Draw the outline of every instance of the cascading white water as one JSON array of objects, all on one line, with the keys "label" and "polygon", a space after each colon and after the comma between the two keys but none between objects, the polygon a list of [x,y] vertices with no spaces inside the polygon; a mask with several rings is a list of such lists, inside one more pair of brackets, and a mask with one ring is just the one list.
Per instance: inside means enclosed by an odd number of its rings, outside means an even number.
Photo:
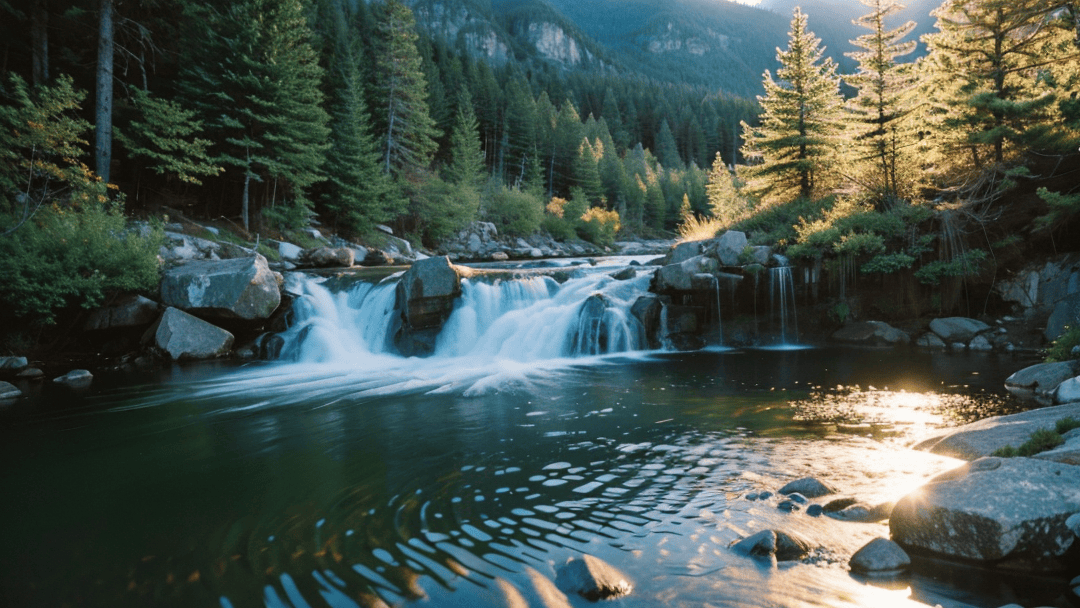
[{"label": "cascading white water", "polygon": [[[560,284],[546,275],[490,282],[462,279],[462,294],[437,339],[433,359],[469,358],[470,362],[501,360],[524,362],[640,350],[646,347],[643,326],[629,311],[636,298],[648,288],[649,275],[621,282],[605,274],[588,274]],[[294,323],[281,337],[286,341],[280,358],[300,362],[369,363],[372,358],[394,357],[390,335],[395,326],[395,280],[387,280],[377,285],[358,283],[347,292],[331,293],[318,278],[303,277],[291,289],[300,296],[294,304]]]},{"label": "cascading white water", "polygon": [[798,330],[795,309],[793,277],[790,266],[782,266],[770,269],[770,298],[774,319],[779,321],[779,344],[786,345],[798,343]]}]

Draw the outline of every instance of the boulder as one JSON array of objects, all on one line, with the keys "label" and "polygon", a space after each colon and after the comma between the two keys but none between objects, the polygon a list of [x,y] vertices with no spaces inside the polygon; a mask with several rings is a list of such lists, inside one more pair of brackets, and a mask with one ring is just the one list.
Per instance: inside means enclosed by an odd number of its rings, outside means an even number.
[{"label": "boulder", "polygon": [[625,575],[599,558],[584,553],[580,559],[571,558],[557,570],[555,584],[563,592],[577,594],[591,601],[625,596],[632,591],[633,585]]},{"label": "boulder", "polygon": [[78,369],[73,370],[62,376],[53,379],[54,383],[74,389],[83,389],[87,388],[92,384],[93,376],[88,370]]},{"label": "boulder", "polygon": [[826,484],[812,477],[805,477],[790,482],[785,485],[777,492],[784,495],[799,494],[807,498],[815,498],[834,493],[834,489]]},{"label": "boulder", "polygon": [[870,507],[858,503],[847,506],[839,510],[828,513],[828,516],[838,520],[845,521],[863,523],[869,523],[883,521],[889,518],[892,510],[895,504],[887,502]]},{"label": "boulder", "polygon": [[943,340],[933,332],[928,332],[919,337],[916,341],[916,345],[922,348],[940,349],[944,350],[947,346]]},{"label": "boulder", "polygon": [[1038,364],[1019,370],[1005,379],[1005,388],[1015,396],[1026,399],[1032,399],[1047,403],[1052,402],[1054,390],[1062,383],[1080,374],[1080,360],[1062,362]]},{"label": "boulder", "polygon": [[186,359],[209,359],[227,354],[233,345],[234,337],[231,333],[175,308],[170,307],[166,309],[153,333],[154,344],[175,360]]},{"label": "boulder", "polygon": [[690,241],[677,244],[668,255],[664,264],[679,264],[694,257],[701,255],[704,241]]},{"label": "boulder", "polygon": [[632,267],[627,267],[610,275],[614,280],[621,281],[630,280],[637,277],[637,270]]},{"label": "boulder", "polygon": [[291,243],[281,241],[273,242],[272,240],[271,245],[276,247],[278,253],[282,259],[292,262],[298,262],[305,251],[300,247]]},{"label": "boulder", "polygon": [[1067,326],[1073,326],[1080,322],[1080,293],[1072,293],[1056,303],[1048,319],[1044,335],[1048,341],[1054,341],[1064,333]]},{"label": "boulder", "polygon": [[215,261],[190,262],[166,272],[162,280],[161,288],[162,302],[167,306],[208,317],[222,319],[260,320],[268,318],[280,304],[281,298],[278,280],[279,276],[270,270],[264,257],[257,254],[252,257]]},{"label": "boulder", "polygon": [[980,352],[988,352],[992,351],[994,347],[988,338],[983,335],[977,335],[968,343],[968,348],[973,351]]},{"label": "boulder", "polygon": [[731,546],[732,550],[740,554],[758,558],[770,559],[774,558],[778,561],[797,561],[808,555],[813,548],[812,544],[806,539],[798,535],[774,530],[764,530],[736,542]]},{"label": "boulder", "polygon": [[980,332],[988,330],[990,326],[983,322],[973,319],[961,317],[937,318],[930,322],[930,329],[946,343],[962,342],[967,344]]},{"label": "boulder", "polygon": [[309,250],[305,250],[301,257],[300,262],[308,266],[319,268],[332,268],[341,267],[345,268],[352,267],[355,261],[355,253],[353,249],[346,247],[321,247]]},{"label": "boulder", "polygon": [[398,307],[402,310],[403,321],[410,327],[416,329],[434,327],[440,327],[452,311],[455,299],[461,294],[461,276],[470,276],[468,269],[451,264],[446,256],[430,258],[414,263],[402,277],[397,286]]},{"label": "boulder", "polygon": [[722,235],[708,242],[705,247],[705,251],[720,261],[721,265],[730,267],[734,266],[738,266],[743,263],[741,257],[744,250],[748,245],[748,241],[745,233],[737,231],[727,231]]},{"label": "boulder", "polygon": [[1064,404],[1076,402],[1080,402],[1080,375],[1064,381],[1055,388],[1053,395],[1053,400],[1055,404]]},{"label": "boulder", "polygon": [[607,350],[609,334],[609,328],[606,323],[606,312],[611,303],[604,295],[597,293],[589,296],[580,306],[577,321],[571,329],[567,339],[569,354],[575,356],[604,354]]},{"label": "boulder", "polygon": [[772,248],[768,246],[753,246],[751,249],[751,263],[763,266],[767,266],[773,254]]},{"label": "boulder", "polygon": [[43,379],[45,375],[41,369],[29,367],[17,373],[17,378],[34,381]]},{"label": "boulder", "polygon": [[1016,448],[1023,444],[1033,432],[1039,429],[1052,429],[1058,420],[1068,417],[1080,419],[1080,403],[1059,406],[1041,408],[1006,416],[992,417],[952,429],[946,434],[928,439],[916,445],[915,449],[925,450],[937,454],[967,460],[972,460],[986,456],[1001,448],[1008,446]]},{"label": "boulder", "polygon": [[910,342],[910,337],[904,332],[880,321],[864,321],[862,322],[850,322],[832,334],[831,339],[840,342],[855,344],[874,345],[885,345],[892,346],[900,344],[906,344]]},{"label": "boulder", "polygon": [[89,316],[84,326],[85,331],[107,330],[112,329],[143,327],[148,326],[154,322],[160,313],[160,308],[159,304],[142,296],[130,295],[119,298],[110,305],[94,310]]},{"label": "boulder", "polygon": [[390,265],[394,263],[393,258],[383,251],[376,249],[369,249],[361,263],[364,266],[376,267]]},{"label": "boulder", "polygon": [[496,251],[490,254],[490,259],[493,261],[501,262],[509,260],[509,255],[504,251]]},{"label": "boulder", "polygon": [[0,401],[7,401],[15,399],[22,395],[22,391],[15,386],[7,382],[0,381]]},{"label": "boulder", "polygon": [[872,540],[857,551],[850,559],[849,566],[853,572],[874,576],[886,576],[898,574],[908,569],[911,564],[910,556],[896,543],[884,538],[879,537]]},{"label": "boulder", "polygon": [[657,270],[653,278],[651,290],[656,293],[663,293],[675,291],[689,291],[695,288],[693,280],[694,275],[714,273],[717,269],[716,259],[702,255],[698,255],[678,263],[666,265]]},{"label": "boulder", "polygon": [[1052,570],[1060,566],[1056,562],[1077,540],[1065,523],[1071,515],[1080,511],[1080,467],[1027,458],[989,458],[980,459],[935,477],[930,482],[898,502],[889,521],[892,539],[904,547],[930,551],[943,556],[986,562],[1010,561],[1009,567],[1033,570]]},{"label": "boulder", "polygon": [[659,349],[661,345],[661,336],[659,335],[661,327],[661,319],[663,311],[663,304],[658,296],[650,294],[640,296],[631,307],[631,313],[643,326],[646,340],[649,349]]},{"label": "boulder", "polygon": [[0,370],[19,370],[27,367],[28,361],[26,357],[16,356],[5,356],[0,358]]}]

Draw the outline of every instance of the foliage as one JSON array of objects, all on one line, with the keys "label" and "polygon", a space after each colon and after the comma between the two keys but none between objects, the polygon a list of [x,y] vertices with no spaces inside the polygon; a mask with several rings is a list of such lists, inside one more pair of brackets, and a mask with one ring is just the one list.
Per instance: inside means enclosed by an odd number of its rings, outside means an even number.
[{"label": "foliage", "polygon": [[148,168],[158,174],[172,174],[184,182],[201,185],[200,177],[218,175],[223,169],[211,161],[208,151],[212,141],[197,136],[202,130],[201,121],[195,119],[195,112],[182,107],[176,101],[153,96],[147,91],[129,86],[130,101],[134,116],[126,122],[124,128],[114,127],[115,139],[126,149],[129,155],[149,163]]},{"label": "foliage", "polygon": [[16,319],[32,323],[55,324],[61,309],[73,306],[89,309],[100,305],[111,292],[147,292],[156,288],[159,277],[157,257],[163,237],[160,227],[127,228],[119,205],[91,201],[81,205],[64,208],[54,205],[42,209],[34,219],[0,241],[0,258],[5,260],[0,270],[0,307]]},{"label": "foliage", "polygon": [[729,225],[747,216],[750,210],[748,201],[740,195],[734,176],[724,162],[718,151],[708,174],[706,189],[706,194],[710,210],[718,225],[723,226]]},{"label": "foliage", "polygon": [[489,203],[485,206],[484,219],[495,224],[501,234],[519,236],[526,236],[534,233],[539,229],[544,217],[544,206],[541,198],[531,193],[499,186],[497,190],[492,194]]},{"label": "foliage", "polygon": [[42,85],[30,87],[17,75],[11,75],[1,93],[6,103],[0,106],[0,211],[3,215],[0,235],[28,220],[36,210],[51,203],[67,206],[105,201],[106,188],[80,159],[88,142],[83,138],[90,125],[75,114],[86,93],[76,90],[70,77],[62,76],[51,86]]},{"label": "foliage", "polygon": [[764,77],[765,95],[758,98],[762,107],[761,124],[756,127],[743,123],[744,154],[754,162],[749,172],[751,189],[755,192],[775,196],[795,195],[806,198],[823,192],[836,182],[834,168],[842,160],[843,104],[835,63],[824,55],[819,39],[807,29],[807,18],[797,6],[792,20],[788,47],[776,56],[781,65],[777,72],[777,80],[766,70]]},{"label": "foliage", "polygon": [[1064,435],[1070,431],[1075,429],[1080,428],[1080,420],[1070,416],[1058,420],[1055,424],[1055,431],[1059,434]]},{"label": "foliage", "polygon": [[580,216],[580,221],[577,227],[577,233],[582,239],[604,247],[612,245],[615,241],[615,237],[621,227],[619,215],[616,211],[610,211],[597,207],[592,207]]},{"label": "foliage", "polygon": [[480,204],[479,194],[475,188],[448,183],[434,174],[427,173],[418,175],[408,184],[411,214],[416,233],[421,236],[423,242],[428,245],[436,244],[476,219]]},{"label": "foliage", "polygon": [[864,273],[876,273],[889,274],[897,272],[901,270],[911,268],[916,261],[915,257],[907,253],[901,251],[899,252],[884,253],[877,255],[861,266],[860,270]]},{"label": "foliage", "polygon": [[994,451],[990,456],[1005,457],[1029,457],[1039,453],[1053,449],[1063,444],[1065,440],[1058,431],[1043,428],[1034,431],[1026,441],[1017,448],[1009,445]]},{"label": "foliage", "polygon": [[684,242],[689,242],[708,239],[715,237],[724,229],[725,224],[721,221],[715,218],[697,216],[691,213],[686,215],[678,227],[679,241]]},{"label": "foliage", "polygon": [[915,277],[922,283],[928,285],[938,285],[945,277],[963,277],[977,274],[980,264],[989,256],[984,249],[970,249],[948,260],[936,260],[924,265],[915,272]]},{"label": "foliage", "polygon": [[1049,211],[1034,220],[1033,225],[1036,230],[1049,230],[1080,214],[1080,193],[1068,194],[1051,191],[1044,187],[1038,189],[1037,194],[1049,207]]},{"label": "foliage", "polygon": [[1047,350],[1046,357],[1046,362],[1055,362],[1066,361],[1080,358],[1074,351],[1080,344],[1080,324],[1075,324],[1066,327],[1062,335],[1055,340]]}]

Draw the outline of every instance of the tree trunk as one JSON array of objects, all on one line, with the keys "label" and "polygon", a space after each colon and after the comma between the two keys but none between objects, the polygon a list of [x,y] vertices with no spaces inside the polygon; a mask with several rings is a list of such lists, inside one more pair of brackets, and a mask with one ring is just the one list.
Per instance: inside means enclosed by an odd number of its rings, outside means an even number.
[{"label": "tree trunk", "polygon": [[30,28],[32,60],[32,79],[34,85],[39,86],[46,84],[49,80],[48,33],[48,14],[47,0],[34,0],[30,10],[31,24]]},{"label": "tree trunk", "polygon": [[95,149],[96,171],[104,183],[108,183],[110,178],[112,131],[114,33],[113,12],[113,0],[100,0],[96,102]]}]

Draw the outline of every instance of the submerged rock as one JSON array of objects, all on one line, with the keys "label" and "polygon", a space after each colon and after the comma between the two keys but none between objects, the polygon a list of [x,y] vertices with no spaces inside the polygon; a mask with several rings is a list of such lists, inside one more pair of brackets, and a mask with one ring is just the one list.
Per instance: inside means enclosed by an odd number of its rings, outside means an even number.
[{"label": "submerged rock", "polygon": [[816,498],[834,493],[834,489],[826,484],[812,477],[805,477],[790,482],[781,487],[778,492],[785,495],[800,494],[806,498]]},{"label": "submerged rock", "polygon": [[930,322],[930,329],[946,343],[962,342],[967,344],[979,333],[987,330],[991,327],[982,321],[963,317],[936,318]]},{"label": "submerged rock", "polygon": [[234,336],[229,332],[171,306],[165,312],[152,334],[155,346],[166,352],[173,360],[188,359],[209,359],[227,354],[233,346]]},{"label": "submerged rock", "polygon": [[916,342],[916,345],[922,348],[940,349],[944,350],[947,346],[945,342],[938,336],[932,332],[928,332],[919,337]]},{"label": "submerged rock", "polygon": [[602,560],[584,553],[581,558],[577,559],[572,558],[557,571],[555,584],[558,588],[567,593],[575,593],[591,601],[612,598],[627,595],[632,591],[633,586],[627,577],[622,573]]},{"label": "submerged rock", "polygon": [[797,561],[808,555],[813,549],[813,545],[806,539],[796,534],[773,530],[764,530],[736,542],[731,546],[732,550],[740,554],[758,558],[770,559],[774,558],[778,561]]},{"label": "submerged rock", "polygon": [[93,380],[93,375],[87,370],[81,369],[73,370],[62,376],[53,379],[53,382],[74,389],[83,389],[89,387]]},{"label": "submerged rock", "polygon": [[1026,458],[983,458],[938,476],[897,503],[890,520],[891,537],[902,546],[930,551],[944,556],[987,562],[1010,560],[1010,567],[1034,570],[1053,570],[1061,566],[1057,561],[1077,540],[1065,523],[1071,515],[1080,511],[1080,468],[1067,465]]},{"label": "submerged rock", "polygon": [[166,272],[161,283],[162,302],[167,306],[208,317],[223,319],[258,320],[268,318],[280,304],[281,298],[278,280],[280,276],[271,271],[265,258],[257,254],[252,257],[215,261],[202,261],[190,262]]},{"label": "submerged rock", "polygon": [[22,395],[22,391],[15,386],[7,382],[0,381],[0,401],[6,401],[16,399]]},{"label": "submerged rock", "polygon": [[850,322],[832,334],[831,339],[840,342],[856,344],[879,345],[894,345],[910,343],[910,335],[881,321]]},{"label": "submerged rock", "polygon": [[852,571],[873,576],[885,576],[898,574],[908,569],[911,564],[910,556],[896,543],[890,540],[880,537],[872,540],[856,552],[849,561],[849,565]]}]

